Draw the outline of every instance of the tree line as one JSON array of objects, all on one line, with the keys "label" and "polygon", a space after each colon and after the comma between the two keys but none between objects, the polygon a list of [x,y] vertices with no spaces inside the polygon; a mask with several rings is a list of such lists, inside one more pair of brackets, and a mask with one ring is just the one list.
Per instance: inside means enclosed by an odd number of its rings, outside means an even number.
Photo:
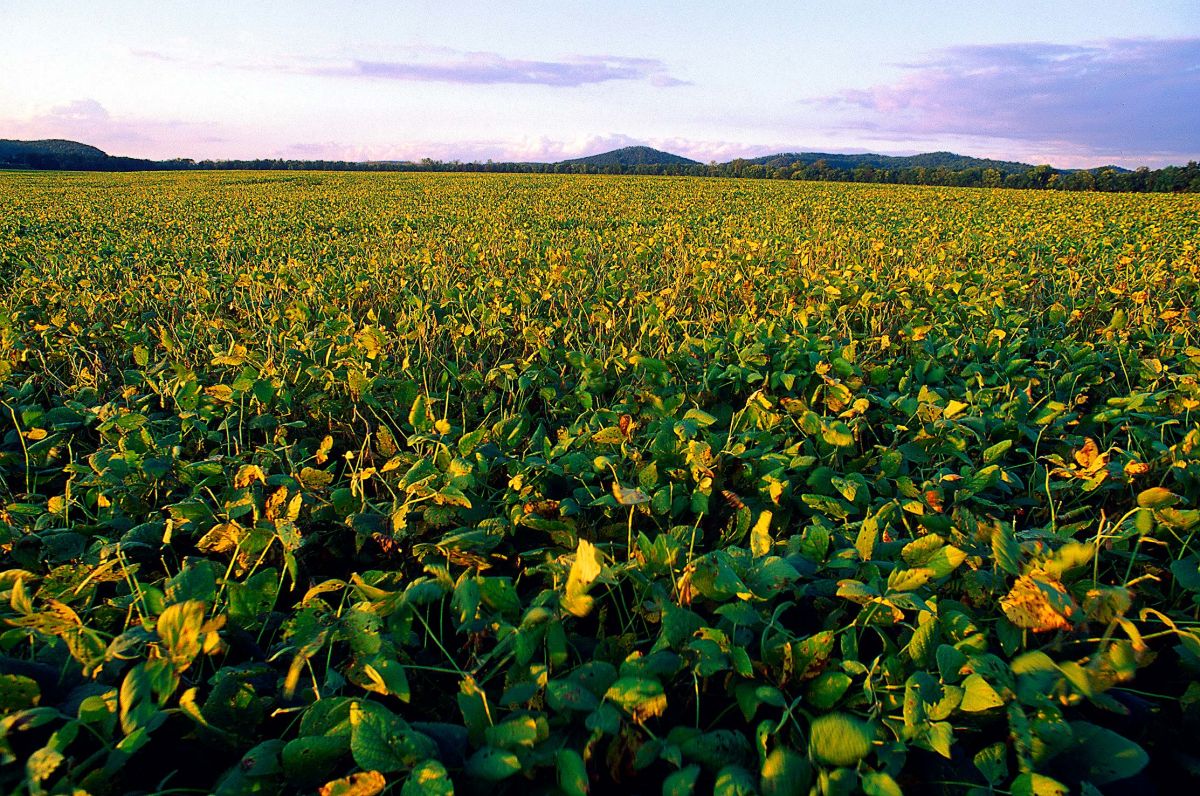
[{"label": "tree line", "polygon": [[106,156],[94,157],[42,151],[19,157],[4,157],[0,150],[0,168],[99,171],[222,170],[248,170],[400,172],[558,173],[708,177],[971,187],[1115,192],[1200,192],[1200,164],[1193,160],[1184,166],[1168,166],[1158,169],[1141,168],[1131,171],[1111,167],[1076,171],[1058,170],[1044,164],[1018,170],[977,167],[954,169],[945,166],[927,167],[882,168],[863,165],[850,168],[835,167],[822,159],[811,162],[789,161],[785,158],[736,159],[726,163],[618,164],[597,165],[583,161],[560,163],[442,161],[438,160],[363,162],[289,159],[203,160],[180,159],[161,161]]},{"label": "tree line", "polygon": [[1057,170],[1048,165],[1033,166],[1023,171],[1003,172],[999,169],[974,167],[962,169],[915,167],[894,169],[859,166],[852,169],[834,167],[822,160],[811,162],[767,163],[738,159],[725,163],[692,164],[609,164],[602,166],[585,163],[462,162],[425,159],[418,162],[354,162],[340,161],[259,159],[255,160],[183,161],[183,168],[203,170],[324,170],[365,171],[593,174],[708,177],[971,187],[1116,192],[1200,192],[1200,164],[1193,160],[1184,166],[1168,166],[1158,169],[1140,168],[1130,171],[1107,168],[1071,171]]}]

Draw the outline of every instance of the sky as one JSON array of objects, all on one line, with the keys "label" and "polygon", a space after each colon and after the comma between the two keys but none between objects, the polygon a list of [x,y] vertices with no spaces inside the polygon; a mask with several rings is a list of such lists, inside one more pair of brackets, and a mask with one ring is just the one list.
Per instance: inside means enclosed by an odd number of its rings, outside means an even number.
[{"label": "sky", "polygon": [[0,138],[66,138],[95,145],[111,154],[155,158],[289,158],[365,160],[558,160],[640,143],[708,162],[791,151],[914,153],[940,150],[1071,168],[1109,164],[1156,167],[1200,158],[1200,0],[981,3],[896,0],[824,2],[571,2],[425,2],[267,2],[213,3],[112,0],[99,4],[53,0],[0,0]]}]

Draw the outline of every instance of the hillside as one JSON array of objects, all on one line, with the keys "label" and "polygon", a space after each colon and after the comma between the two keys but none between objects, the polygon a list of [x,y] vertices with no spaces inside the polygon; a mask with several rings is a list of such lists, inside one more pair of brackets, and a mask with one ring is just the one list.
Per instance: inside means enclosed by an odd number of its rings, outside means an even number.
[{"label": "hillside", "polygon": [[860,154],[848,154],[813,152],[793,153],[788,152],[748,159],[748,162],[776,168],[799,162],[808,166],[822,160],[832,169],[851,170],[862,167],[881,168],[892,170],[918,168],[945,168],[955,172],[972,168],[995,169],[1003,174],[1022,173],[1032,168],[1032,164],[971,157],[948,152],[937,152],[908,156],[890,156],[870,153]]},{"label": "hillside", "polygon": [[645,146],[630,146],[590,156],[560,161],[564,165],[585,165],[599,167],[613,166],[614,165],[623,167],[649,165],[698,165],[698,161]]},{"label": "hillside", "polygon": [[126,171],[168,168],[167,164],[143,159],[111,156],[96,147],[73,141],[60,139],[24,140],[0,139],[0,168],[102,171]]}]

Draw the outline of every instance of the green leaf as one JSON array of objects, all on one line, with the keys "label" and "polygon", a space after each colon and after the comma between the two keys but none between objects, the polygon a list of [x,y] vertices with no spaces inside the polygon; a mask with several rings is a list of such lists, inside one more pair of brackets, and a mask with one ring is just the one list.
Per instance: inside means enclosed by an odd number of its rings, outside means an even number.
[{"label": "green leaf", "polygon": [[808,759],[793,751],[782,747],[777,747],[767,756],[762,765],[760,779],[760,789],[762,796],[801,796],[808,793],[812,777],[812,769]]},{"label": "green leaf", "polygon": [[892,777],[885,772],[867,772],[861,775],[861,786],[863,793],[867,796],[903,796],[902,790]]},{"label": "green leaf", "polygon": [[979,712],[1003,705],[1005,701],[987,681],[978,672],[968,676],[963,682],[964,695],[959,708],[965,712]]},{"label": "green leaf", "polygon": [[1012,796],[1067,796],[1071,790],[1065,785],[1045,775],[1030,772],[1019,775],[1012,783],[1010,792]]},{"label": "green leaf", "polygon": [[875,546],[879,540],[880,534],[878,515],[874,515],[864,520],[856,537],[855,546],[861,560],[866,561],[871,560]]},{"label": "green leaf", "polygon": [[632,715],[636,721],[659,715],[666,709],[667,701],[665,691],[661,683],[656,679],[638,676],[626,676],[620,678],[609,687],[605,694],[605,699],[614,703]]},{"label": "green leaf", "polygon": [[758,685],[752,682],[742,682],[735,687],[735,698],[747,722],[755,716],[760,706],[764,704],[782,708],[786,705],[785,697],[778,688],[766,684]]},{"label": "green leaf", "polygon": [[1185,558],[1177,559],[1171,563],[1170,568],[1173,577],[1177,585],[1188,591],[1195,592],[1200,592],[1200,557],[1192,555]]},{"label": "green leaf", "polygon": [[454,792],[453,784],[445,767],[438,760],[429,760],[418,764],[414,767],[405,781],[401,791],[401,796],[453,796]]},{"label": "green leaf", "polygon": [[854,446],[855,442],[853,434],[849,427],[844,423],[840,421],[836,421],[827,425],[822,425],[821,435],[823,440],[828,444],[835,447],[850,447]]},{"label": "green leaf", "polygon": [[409,701],[411,697],[408,679],[404,666],[397,661],[389,658],[377,658],[370,663],[364,664],[363,671],[370,682],[366,690],[382,694],[394,696],[405,702]]},{"label": "green leaf", "polygon": [[690,796],[694,791],[695,785],[701,770],[698,765],[692,764],[673,773],[664,779],[662,787],[662,796]]},{"label": "green leaf", "polygon": [[1075,745],[1060,755],[1060,759],[1083,778],[1100,786],[1136,775],[1149,763],[1149,756],[1140,745],[1109,729],[1083,721],[1070,722]]},{"label": "green leaf", "polygon": [[680,743],[680,749],[684,757],[700,764],[711,770],[718,770],[726,766],[744,764],[750,757],[752,752],[750,743],[746,735],[739,731],[727,729],[719,729],[692,735]]},{"label": "green leaf", "polygon": [[930,533],[919,537],[908,543],[901,549],[901,556],[906,563],[913,567],[923,566],[936,553],[945,545],[945,540],[937,534]]},{"label": "green leaf", "polygon": [[925,741],[928,748],[947,759],[951,759],[951,749],[953,742],[953,726],[948,722],[931,722],[928,726]]},{"label": "green leaf", "polygon": [[638,479],[639,487],[646,492],[650,492],[657,486],[659,477],[656,463],[652,461],[641,469],[638,474]]},{"label": "green leaf", "polygon": [[962,550],[951,545],[945,545],[936,551],[923,562],[923,566],[931,570],[935,578],[945,577],[955,570],[966,558],[967,554]]},{"label": "green leaf", "polygon": [[284,746],[281,757],[285,770],[290,781],[302,787],[315,785],[336,769],[339,759],[348,754],[350,745],[344,736],[313,736],[293,739]]},{"label": "green leaf", "polygon": [[477,751],[466,763],[466,772],[469,776],[491,782],[497,782],[508,778],[521,771],[522,766],[517,756],[512,752],[485,746]]},{"label": "green leaf", "polygon": [[437,748],[428,737],[412,729],[401,719],[379,704],[355,701],[350,707],[350,720],[352,728],[350,747],[355,763],[364,770],[376,770],[386,773],[408,769],[416,763],[434,756]]},{"label": "green leaf", "polygon": [[837,596],[861,604],[870,603],[881,596],[877,590],[859,581],[847,579],[837,582]]},{"label": "green leaf", "polygon": [[498,724],[487,728],[485,736],[489,745],[504,749],[510,749],[531,748],[538,739],[538,728],[536,720],[529,716],[514,716]]},{"label": "green leaf", "polygon": [[1155,487],[1144,490],[1137,496],[1137,502],[1139,507],[1151,509],[1158,509],[1167,508],[1174,505],[1179,502],[1179,497],[1163,487]]},{"label": "green leaf", "polygon": [[915,662],[922,663],[927,660],[927,656],[932,649],[938,634],[938,621],[927,613],[923,613],[921,622],[914,630],[908,646],[909,655]]},{"label": "green leaf", "polygon": [[447,505],[456,506],[469,509],[473,507],[470,500],[462,490],[452,486],[446,486],[437,492],[437,496],[438,502],[443,503]]},{"label": "green leaf", "polygon": [[850,687],[852,680],[850,676],[840,671],[826,671],[816,678],[809,685],[807,695],[809,702],[819,710],[827,710],[835,705]]},{"label": "green leaf", "polygon": [[592,435],[592,441],[600,444],[621,445],[625,440],[625,435],[618,426],[611,426],[600,429]]},{"label": "green leaf", "polygon": [[408,490],[419,484],[423,484],[441,473],[433,463],[425,459],[419,459],[409,468],[401,478],[399,484],[400,488]]},{"label": "green leaf", "polygon": [[888,592],[905,592],[912,591],[928,583],[934,576],[933,570],[927,567],[893,570],[888,576]]},{"label": "green leaf", "polygon": [[1011,525],[1006,525],[999,521],[992,531],[991,538],[991,545],[993,556],[1000,569],[1014,576],[1019,576],[1021,572],[1020,560],[1021,556],[1020,546],[1016,539]]},{"label": "green leaf", "polygon": [[983,749],[975,755],[973,761],[975,766],[993,788],[1007,779],[1009,771],[1007,763],[1007,746],[1003,743],[995,743]]},{"label": "green leaf", "polygon": [[842,713],[833,713],[820,716],[813,720],[810,730],[809,751],[811,758],[820,763],[836,766],[852,766],[870,754],[874,737],[874,732],[870,725],[854,716]]},{"label": "green leaf", "polygon": [[756,782],[751,773],[741,766],[730,765],[723,768],[717,774],[713,787],[713,796],[757,796]]},{"label": "green leaf", "polygon": [[40,689],[36,681],[23,675],[7,674],[0,676],[0,713],[7,714],[36,706],[40,700]]},{"label": "green leaf", "polygon": [[474,431],[466,433],[458,440],[458,448],[461,454],[466,456],[474,452],[483,442],[488,432],[488,428],[481,428]]},{"label": "green leaf", "polygon": [[140,728],[147,726],[158,712],[152,696],[151,680],[145,669],[145,664],[137,664],[127,674],[122,683],[119,694],[120,720],[123,732],[128,735]]},{"label": "green leaf", "polygon": [[468,676],[460,684],[460,693],[455,697],[460,710],[472,744],[477,745],[483,744],[486,736],[486,729],[491,726],[490,711],[486,694],[477,684],[473,678]]},{"label": "green leaf", "polygon": [[585,763],[579,753],[572,749],[562,748],[557,752],[556,761],[557,780],[560,788],[566,796],[586,796],[589,790],[589,779]]},{"label": "green leaf", "polygon": [[204,621],[205,605],[196,599],[168,606],[158,618],[155,628],[168,653],[168,658],[177,671],[185,671],[201,650],[200,630]]},{"label": "green leaf", "polygon": [[426,396],[422,394],[418,394],[413,401],[408,417],[408,422],[416,431],[421,432],[427,431],[432,425],[432,418],[430,413]]},{"label": "green leaf", "polygon": [[589,712],[595,709],[599,704],[599,700],[595,695],[578,683],[570,680],[550,680],[546,686],[546,695],[547,703],[551,709],[557,712],[571,710],[582,712]]},{"label": "green leaf", "polygon": [[1005,439],[987,448],[984,452],[983,457],[984,465],[996,463],[1013,445],[1013,440],[1009,439]]}]

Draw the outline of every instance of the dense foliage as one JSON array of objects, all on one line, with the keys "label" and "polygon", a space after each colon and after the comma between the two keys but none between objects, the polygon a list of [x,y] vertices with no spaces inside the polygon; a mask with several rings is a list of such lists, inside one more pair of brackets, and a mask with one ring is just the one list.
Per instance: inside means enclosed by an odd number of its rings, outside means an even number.
[{"label": "dense foliage", "polygon": [[1200,382],[1200,202],[1188,196],[1100,195],[681,179],[472,175],[188,174],[80,175],[0,174],[0,784],[36,793],[405,793],[537,792],[726,793],[1047,793],[1150,788],[1200,771],[1200,549]]}]

